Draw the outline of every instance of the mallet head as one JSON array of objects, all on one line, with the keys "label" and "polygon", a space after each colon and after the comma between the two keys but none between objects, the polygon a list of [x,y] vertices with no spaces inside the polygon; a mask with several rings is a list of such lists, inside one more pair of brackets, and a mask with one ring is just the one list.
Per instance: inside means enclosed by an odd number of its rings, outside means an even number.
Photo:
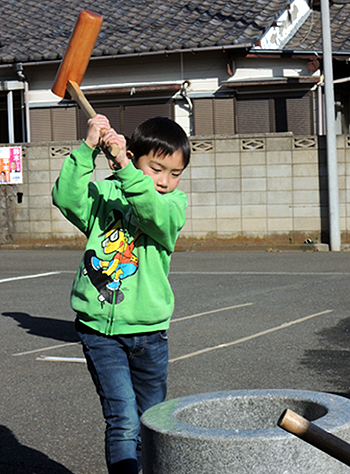
[{"label": "mallet head", "polygon": [[71,37],[64,57],[59,68],[52,88],[52,92],[62,98],[66,97],[70,98],[69,94],[67,94],[66,87],[68,81],[72,81],[80,85],[88,65],[91,55],[103,21],[99,14],[84,9],[80,14]]}]

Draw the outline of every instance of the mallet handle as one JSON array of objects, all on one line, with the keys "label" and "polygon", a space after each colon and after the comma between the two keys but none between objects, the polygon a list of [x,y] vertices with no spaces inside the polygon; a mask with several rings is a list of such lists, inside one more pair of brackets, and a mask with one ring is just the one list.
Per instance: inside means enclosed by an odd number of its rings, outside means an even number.
[{"label": "mallet handle", "polygon": [[[66,88],[72,98],[79,106],[88,118],[93,118],[97,115],[95,111],[89,102],[77,83],[69,80],[67,83]],[[113,158],[119,154],[120,150],[118,146],[114,144],[110,145],[107,150],[108,151],[107,158],[111,159],[114,163],[118,166]]]},{"label": "mallet handle", "polygon": [[341,439],[331,434],[292,411],[287,408],[282,414],[277,423],[280,427],[328,454],[349,466],[350,466],[350,445]]},{"label": "mallet handle", "polygon": [[79,106],[88,118],[93,118],[97,115],[95,111],[87,99],[77,83],[69,80],[67,83],[66,88],[69,93],[71,97]]}]

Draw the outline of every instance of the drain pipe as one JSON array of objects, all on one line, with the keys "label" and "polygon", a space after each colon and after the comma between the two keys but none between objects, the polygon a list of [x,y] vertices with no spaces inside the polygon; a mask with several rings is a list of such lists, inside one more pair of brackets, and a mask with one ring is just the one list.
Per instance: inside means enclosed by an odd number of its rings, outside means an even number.
[{"label": "drain pipe", "polygon": [[29,105],[29,101],[28,97],[29,91],[29,86],[27,78],[24,73],[23,71],[23,67],[22,63],[15,63],[14,66],[13,66],[20,80],[23,81],[24,85],[24,103],[25,111],[24,115],[25,119],[25,136],[26,142],[30,143],[30,124]]},{"label": "drain pipe", "polygon": [[11,90],[7,92],[7,104],[8,124],[8,142],[13,144],[15,140],[14,135],[14,121],[13,100],[13,91]]},{"label": "drain pipe", "polygon": [[323,94],[324,80],[323,73],[320,79],[320,80],[316,85],[317,90],[318,110],[318,135],[321,136],[325,135],[324,124],[324,103]]}]

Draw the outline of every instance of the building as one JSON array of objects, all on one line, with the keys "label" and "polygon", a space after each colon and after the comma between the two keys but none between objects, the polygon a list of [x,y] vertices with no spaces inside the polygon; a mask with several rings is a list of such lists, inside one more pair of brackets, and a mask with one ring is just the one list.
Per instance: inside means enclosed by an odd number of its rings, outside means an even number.
[{"label": "building", "polygon": [[[304,50],[299,50],[298,39],[319,14],[310,10],[305,1],[266,0],[258,1],[193,0],[189,2],[179,2],[155,0],[147,3],[126,1],[119,5],[115,2],[91,3],[91,9],[105,18],[81,87],[96,110],[109,116],[113,126],[125,135],[130,135],[137,124],[148,116],[163,115],[176,119],[191,135],[279,132],[291,131],[296,134],[314,134],[318,128],[317,96],[316,91],[321,75],[319,67],[320,43],[318,39],[317,51],[311,51],[304,40]],[[87,120],[72,102],[55,96],[50,90],[80,11],[90,7],[86,2],[48,1],[37,2],[4,0],[0,7],[1,16],[7,19],[2,26],[0,44],[0,114],[1,120],[0,143],[78,139],[84,136]],[[349,10],[344,5],[341,10]]]},{"label": "building", "polygon": [[[186,237],[263,238],[302,242],[306,237],[327,242],[329,230],[327,168],[324,140],[317,136],[323,134],[323,90],[320,12],[311,9],[305,0],[218,1],[195,0],[188,2],[157,1],[91,4],[91,8],[105,18],[81,86],[97,112],[105,113],[119,132],[130,135],[137,124],[150,116],[165,115],[178,121],[191,137],[192,160],[181,181],[181,187],[188,195],[187,223],[181,234]],[[65,223],[57,210],[52,207],[50,193],[63,160],[85,135],[86,119],[74,102],[56,96],[50,91],[80,11],[90,5],[82,2],[4,0],[0,7],[2,18],[6,18],[0,33],[0,142],[4,144],[22,143],[23,184],[0,186],[1,222],[5,240],[72,238],[77,232]],[[350,142],[349,136],[348,51],[350,6],[332,5],[331,14],[338,137],[338,160],[341,232],[343,241],[349,242],[350,207],[348,201]],[[101,169],[97,169],[95,179],[102,179],[109,172],[104,161]]]}]

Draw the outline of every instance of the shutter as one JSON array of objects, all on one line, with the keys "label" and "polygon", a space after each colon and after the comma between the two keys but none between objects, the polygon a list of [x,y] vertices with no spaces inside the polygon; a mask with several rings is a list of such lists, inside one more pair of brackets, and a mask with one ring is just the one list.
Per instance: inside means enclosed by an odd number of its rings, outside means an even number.
[{"label": "shutter", "polygon": [[306,94],[302,97],[296,98],[287,98],[287,111],[288,131],[292,132],[296,135],[309,135],[313,134],[312,126],[311,103],[311,94]]},{"label": "shutter", "polygon": [[80,140],[86,138],[87,130],[87,121],[88,119],[83,111],[79,108],[77,108],[77,139]]},{"label": "shutter", "polygon": [[45,141],[77,140],[76,110],[74,106],[67,108],[36,108],[30,110],[31,138],[32,142]]},{"label": "shutter", "polygon": [[77,140],[77,132],[76,107],[69,107],[65,108],[62,107],[58,108],[51,108],[52,130],[52,140],[56,141]]},{"label": "shutter", "polygon": [[196,135],[214,135],[214,122],[213,103],[213,99],[193,99],[193,111],[194,133]]},{"label": "shutter", "polygon": [[312,97],[309,93],[299,97],[278,97],[274,99],[275,119],[275,128],[276,132],[282,132],[287,131],[292,132],[296,135],[309,135],[313,133],[311,101]]},{"label": "shutter", "polygon": [[234,134],[234,119],[233,98],[227,99],[214,99],[213,103],[214,109],[213,108],[214,116],[214,133],[217,135],[229,135]]},{"label": "shutter", "polygon": [[49,108],[35,108],[30,110],[30,117],[31,137],[31,141],[35,142],[50,141],[52,140],[51,131],[51,112]]},{"label": "shutter", "polygon": [[121,107],[116,105],[99,104],[95,106],[95,111],[99,114],[105,115],[108,118],[112,128],[116,130],[119,134],[121,132],[121,128],[120,113]]},{"label": "shutter", "polygon": [[[105,103],[95,104],[91,103],[97,113],[107,116],[112,126],[117,132],[129,137],[130,137],[137,126],[144,121],[152,117],[161,116],[173,119],[173,106],[171,101],[160,103],[152,103],[141,105],[128,105],[124,106],[118,105],[109,105]],[[87,124],[87,119],[82,111],[78,110],[78,133],[80,140],[86,136]]]},{"label": "shutter", "polygon": [[173,106],[171,101],[164,103],[158,103],[139,105],[129,105],[125,106],[124,111],[124,128],[123,132],[125,136],[130,137],[137,126],[146,120],[155,117],[159,116],[166,117],[172,119],[173,117]]},{"label": "shutter", "polygon": [[264,98],[262,99],[238,99],[236,103],[237,105],[237,132],[240,134],[265,133],[269,133],[271,129],[270,126],[270,115],[269,98]]},{"label": "shutter", "polygon": [[[118,133],[122,133],[121,128],[120,113],[121,107],[116,105],[99,104],[97,105],[91,104],[96,112],[97,113],[104,115],[109,119],[112,128],[114,128]],[[86,137],[87,129],[87,121],[88,119],[82,110],[78,108],[77,113],[77,119],[78,139],[82,139]]]}]

